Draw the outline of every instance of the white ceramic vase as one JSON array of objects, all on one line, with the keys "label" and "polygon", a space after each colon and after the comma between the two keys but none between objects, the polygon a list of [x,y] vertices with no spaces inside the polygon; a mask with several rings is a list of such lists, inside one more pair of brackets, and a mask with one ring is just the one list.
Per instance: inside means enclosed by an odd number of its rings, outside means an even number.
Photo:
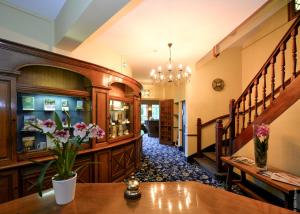
[{"label": "white ceramic vase", "polygon": [[75,173],[75,176],[69,179],[65,180],[54,180],[52,177],[52,182],[55,195],[56,203],[60,205],[63,205],[68,203],[74,200],[75,195],[76,183],[77,177],[77,173]]}]

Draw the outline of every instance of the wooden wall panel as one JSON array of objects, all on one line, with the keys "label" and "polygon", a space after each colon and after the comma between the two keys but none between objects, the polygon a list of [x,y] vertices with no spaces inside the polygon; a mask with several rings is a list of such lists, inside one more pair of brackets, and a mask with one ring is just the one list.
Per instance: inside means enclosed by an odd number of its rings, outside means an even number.
[{"label": "wooden wall panel", "polygon": [[15,78],[11,77],[4,76],[0,76],[0,134],[0,166],[8,164],[15,161],[16,145],[16,85]]},{"label": "wooden wall panel", "polygon": [[134,172],[135,164],[136,156],[135,151],[135,147],[133,143],[130,144],[125,146],[124,147],[125,163],[126,175],[129,175],[133,170]]},{"label": "wooden wall panel", "polygon": [[10,171],[6,171],[0,172],[0,203],[6,202],[10,200],[14,199],[18,197],[18,174],[17,170],[8,170]]},{"label": "wooden wall panel", "polygon": [[125,175],[125,157],[124,148],[122,147],[118,147],[120,148],[113,149],[111,155],[111,176],[112,182],[120,177],[124,177]]},{"label": "wooden wall panel", "polygon": [[105,132],[106,134],[104,138],[97,140],[97,143],[106,142],[107,142],[108,134],[108,119],[107,121],[108,115],[108,91],[106,90],[94,88],[93,87],[92,94],[93,99],[92,97],[93,102],[92,106],[93,116],[93,123],[95,123],[99,125]]},{"label": "wooden wall panel", "polygon": [[95,161],[96,161],[95,165],[96,179],[95,177],[96,182],[102,183],[102,182],[106,183],[111,181],[111,152],[109,150],[105,151],[99,152],[95,154]]},{"label": "wooden wall panel", "polygon": [[134,132],[135,136],[136,136],[140,135],[141,129],[141,102],[140,98],[136,98],[135,96],[134,101],[134,111],[133,109],[134,113]]},{"label": "wooden wall panel", "polygon": [[135,161],[135,165],[136,169],[140,168],[141,166],[142,150],[142,138],[140,139],[138,139],[135,144],[135,149],[136,157],[135,155],[136,160]]}]

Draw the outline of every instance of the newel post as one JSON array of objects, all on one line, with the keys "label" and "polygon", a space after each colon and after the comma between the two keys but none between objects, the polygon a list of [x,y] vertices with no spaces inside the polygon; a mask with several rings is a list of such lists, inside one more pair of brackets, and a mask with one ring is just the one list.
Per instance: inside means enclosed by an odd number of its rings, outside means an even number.
[{"label": "newel post", "polygon": [[235,151],[233,150],[234,146],[235,134],[235,100],[233,99],[230,100],[229,108],[230,116],[229,114],[230,124],[229,130],[230,128],[229,145],[229,155],[231,156]]},{"label": "newel post", "polygon": [[216,160],[217,170],[219,173],[222,169],[222,162],[220,158],[222,155],[222,148],[223,128],[223,123],[221,119],[218,119],[216,122]]},{"label": "newel post", "polygon": [[199,157],[202,157],[202,140],[201,142],[202,134],[202,122],[200,118],[197,118],[197,153]]}]

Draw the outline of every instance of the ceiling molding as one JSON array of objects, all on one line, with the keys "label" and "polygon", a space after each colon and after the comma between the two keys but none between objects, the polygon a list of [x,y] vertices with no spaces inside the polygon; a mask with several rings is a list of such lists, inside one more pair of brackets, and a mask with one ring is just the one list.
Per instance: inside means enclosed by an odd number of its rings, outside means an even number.
[{"label": "ceiling molding", "polygon": [[14,9],[26,14],[32,16],[36,18],[41,19],[50,23],[55,21],[50,19],[49,19],[31,11],[28,11],[16,5],[6,1],[1,1],[0,4],[3,4]]}]

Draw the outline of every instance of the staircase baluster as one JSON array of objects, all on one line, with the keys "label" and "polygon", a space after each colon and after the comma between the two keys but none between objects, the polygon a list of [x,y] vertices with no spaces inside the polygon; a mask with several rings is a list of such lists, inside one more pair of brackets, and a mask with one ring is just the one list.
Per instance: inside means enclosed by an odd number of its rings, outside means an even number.
[{"label": "staircase baluster", "polygon": [[250,87],[248,89],[248,97],[249,95],[248,99],[249,97],[248,104],[248,125],[251,124],[251,111],[252,113],[251,106],[251,99],[252,89],[252,85],[250,85]]},{"label": "staircase baluster", "polygon": [[271,100],[272,102],[275,98],[275,66],[276,58],[277,57],[273,56],[270,63],[271,63]]},{"label": "staircase baluster", "polygon": [[243,108],[242,119],[242,130],[244,130],[245,126],[245,96],[243,96],[242,100],[243,104]]},{"label": "staircase baluster", "polygon": [[258,99],[258,88],[259,78],[257,78],[254,83],[255,85],[255,99],[254,97],[255,105],[255,113],[254,117],[255,119],[258,115],[258,101],[257,103]]},{"label": "staircase baluster", "polygon": [[220,158],[222,154],[222,143],[224,131],[223,126],[222,120],[220,119],[219,118],[216,122],[216,163],[218,172],[220,172],[222,167],[222,162]]},{"label": "staircase baluster", "polygon": [[284,42],[280,48],[281,54],[281,90],[282,92],[285,88],[285,53],[286,45]]},{"label": "staircase baluster", "polygon": [[236,135],[239,135],[239,113],[240,109],[239,111],[240,107],[240,103],[242,102],[237,102],[237,122]]},{"label": "staircase baluster", "polygon": [[292,79],[296,78],[297,74],[297,70],[296,72],[297,66],[297,50],[296,37],[298,32],[297,28],[293,28],[295,29],[291,32],[292,42],[292,67],[293,71],[292,75]]},{"label": "staircase baluster", "polygon": [[266,80],[267,68],[264,68],[263,73],[263,103],[262,107],[263,105],[263,110],[265,110],[266,106]]}]

